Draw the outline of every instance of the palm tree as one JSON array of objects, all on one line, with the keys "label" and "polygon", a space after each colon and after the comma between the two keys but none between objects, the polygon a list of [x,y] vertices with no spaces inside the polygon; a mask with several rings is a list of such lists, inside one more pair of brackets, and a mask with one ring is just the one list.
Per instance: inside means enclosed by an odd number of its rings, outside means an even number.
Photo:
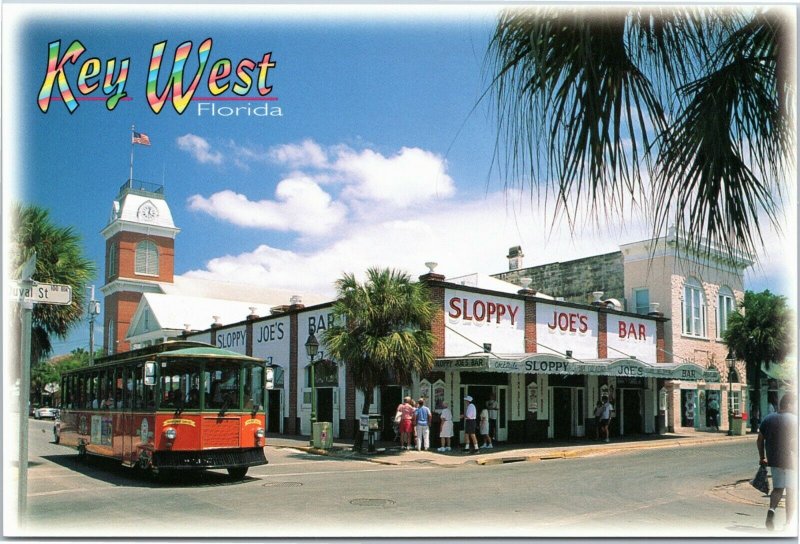
[{"label": "palm tree", "polygon": [[[32,277],[36,282],[66,284],[72,287],[72,301],[70,305],[35,304],[32,317],[31,360],[34,364],[53,351],[52,335],[64,339],[72,327],[82,319],[85,309],[85,291],[95,272],[95,264],[84,257],[79,237],[71,227],[59,227],[53,223],[47,210],[34,206],[15,205],[12,213],[13,245],[11,266],[17,277],[22,266],[35,251],[36,255],[36,269]],[[19,320],[15,319],[14,323],[18,330]]]},{"label": "palm tree", "polygon": [[498,121],[498,165],[507,187],[530,184],[531,190],[555,199],[556,216],[563,213],[573,229],[579,210],[588,210],[595,219],[624,211],[629,204],[651,216],[654,238],[673,223],[688,249],[702,250],[713,244],[732,258],[741,253],[753,254],[762,240],[763,217],[778,229],[784,179],[793,179],[794,119],[793,29],[786,11],[762,8],[727,10],[706,8],[639,8],[586,11],[545,7],[540,9],[503,11],[486,55]]},{"label": "palm tree", "polygon": [[751,402],[754,406],[760,406],[761,367],[769,368],[770,364],[782,364],[792,347],[793,319],[784,296],[776,295],[767,290],[760,293],[746,291],[744,298],[739,307],[740,311],[731,313],[726,329],[722,335],[724,341],[736,358],[745,361],[747,382],[753,388]]},{"label": "palm tree", "polygon": [[[334,305],[335,325],[325,331],[322,340],[330,354],[347,365],[355,387],[363,392],[365,399],[363,413],[367,414],[374,388],[391,383],[410,384],[414,373],[425,373],[432,369],[434,336],[431,330],[431,323],[435,310],[424,284],[412,282],[407,274],[391,269],[370,268],[363,283],[358,282],[352,274],[346,274],[336,282],[337,299]],[[355,449],[360,449],[362,434],[357,432]]]}]

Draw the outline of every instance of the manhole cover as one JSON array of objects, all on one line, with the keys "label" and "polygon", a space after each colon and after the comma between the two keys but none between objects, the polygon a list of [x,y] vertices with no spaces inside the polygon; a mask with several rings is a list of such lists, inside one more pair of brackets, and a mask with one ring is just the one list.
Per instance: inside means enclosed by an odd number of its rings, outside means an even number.
[{"label": "manhole cover", "polygon": [[298,482],[269,482],[261,485],[264,487],[299,487],[303,485],[302,483]]},{"label": "manhole cover", "polygon": [[374,507],[382,507],[395,505],[397,503],[395,501],[388,499],[378,499],[361,498],[357,499],[350,500],[350,504],[357,506]]}]

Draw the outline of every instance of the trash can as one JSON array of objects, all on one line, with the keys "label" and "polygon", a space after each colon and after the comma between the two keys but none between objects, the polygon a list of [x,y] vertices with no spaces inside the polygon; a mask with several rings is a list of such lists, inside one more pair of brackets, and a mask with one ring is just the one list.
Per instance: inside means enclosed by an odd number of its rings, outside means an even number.
[{"label": "trash can", "polygon": [[320,449],[331,449],[333,442],[331,422],[317,422],[313,424],[312,444],[313,446]]},{"label": "trash can", "polygon": [[744,423],[747,420],[741,416],[743,415],[734,415],[732,419],[731,430],[732,435],[746,435],[746,427]]}]

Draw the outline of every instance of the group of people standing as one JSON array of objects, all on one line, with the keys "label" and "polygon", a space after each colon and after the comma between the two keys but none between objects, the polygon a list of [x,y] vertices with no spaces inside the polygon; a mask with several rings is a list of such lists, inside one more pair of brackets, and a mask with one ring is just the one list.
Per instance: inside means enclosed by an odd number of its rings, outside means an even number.
[{"label": "group of people standing", "polygon": [[[397,408],[395,419],[399,426],[400,447],[404,450],[409,450],[413,447],[418,451],[427,451],[430,446],[430,428],[432,424],[432,415],[423,398],[418,399],[415,407],[411,397],[405,397],[403,402]],[[491,422],[491,409],[497,409],[493,396],[482,411],[478,423],[477,410],[470,395],[464,397],[465,409],[460,419],[464,420],[465,437],[466,441],[465,450],[474,453],[479,449],[476,430],[480,432],[482,439],[481,449],[486,448],[493,448]],[[454,433],[453,415],[447,402],[443,402],[439,415],[439,428],[440,446],[438,452],[452,451],[451,442]],[[412,435],[415,439],[412,447]]]}]

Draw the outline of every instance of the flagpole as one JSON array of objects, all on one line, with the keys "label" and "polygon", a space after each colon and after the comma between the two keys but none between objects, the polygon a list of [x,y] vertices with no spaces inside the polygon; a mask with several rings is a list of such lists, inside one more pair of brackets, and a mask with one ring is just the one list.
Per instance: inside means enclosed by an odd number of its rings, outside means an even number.
[{"label": "flagpole", "polygon": [[135,125],[132,125],[131,130],[131,145],[130,162],[130,166],[129,187],[132,187],[133,179],[133,160],[134,150],[133,135],[135,131]]}]

